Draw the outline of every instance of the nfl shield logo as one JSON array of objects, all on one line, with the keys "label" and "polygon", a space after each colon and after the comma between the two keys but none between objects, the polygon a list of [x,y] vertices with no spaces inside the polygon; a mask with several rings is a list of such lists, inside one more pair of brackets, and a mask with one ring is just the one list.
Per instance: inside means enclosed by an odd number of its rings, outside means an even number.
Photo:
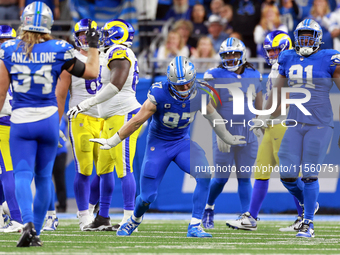
[{"label": "nfl shield logo", "polygon": [[184,102],[182,105],[182,108],[185,108],[186,104]]}]

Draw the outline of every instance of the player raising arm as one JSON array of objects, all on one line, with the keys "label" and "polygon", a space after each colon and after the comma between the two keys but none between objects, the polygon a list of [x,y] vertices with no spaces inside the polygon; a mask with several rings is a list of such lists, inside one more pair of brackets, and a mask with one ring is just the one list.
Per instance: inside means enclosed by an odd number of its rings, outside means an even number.
[{"label": "player raising arm", "polygon": [[[53,164],[57,151],[59,136],[59,117],[55,89],[59,75],[64,69],[77,76],[89,79],[96,78],[99,70],[98,47],[98,34],[90,22],[87,37],[90,47],[88,60],[85,64],[74,57],[73,46],[62,40],[54,40],[50,35],[53,22],[53,16],[49,7],[41,2],[34,2],[25,7],[21,19],[21,28],[20,39],[10,40],[1,45],[0,56],[0,108],[3,106],[10,83],[12,81],[13,93],[13,100],[11,120],[10,147],[14,172],[17,200],[22,213],[23,223],[25,224],[22,235],[17,244],[18,247],[41,246],[42,244],[39,238],[40,231],[50,202],[51,183]],[[33,198],[30,186],[33,178],[35,178],[36,194],[34,201],[34,213],[32,209]]]},{"label": "player raising arm", "polygon": [[[195,166],[200,166],[208,168],[208,163],[203,150],[194,142],[190,140],[189,128],[191,123],[194,119],[196,113],[201,107],[201,95],[206,93],[196,81],[196,71],[193,64],[185,57],[179,56],[172,60],[169,65],[167,71],[167,81],[154,83],[148,94],[148,98],[144,103],[140,111],[113,136],[108,139],[92,139],[91,141],[102,144],[101,149],[109,149],[116,146],[133,133],[148,119],[152,116],[152,120],[150,125],[146,149],[141,172],[141,193],[136,200],[136,205],[133,214],[126,223],[121,226],[116,235],[123,236],[131,235],[141,222],[144,214],[148,209],[150,205],[156,198],[159,185],[169,164],[173,161],[185,172],[192,175],[196,179],[197,183],[193,196],[193,207],[192,218],[188,228],[187,237],[211,237],[211,235],[203,231],[200,226],[204,208],[207,198],[210,180],[210,172],[199,172],[195,171]],[[224,125],[213,125],[214,130],[221,138],[225,142],[229,144],[241,144],[246,142],[239,140],[245,137],[239,136],[233,136],[226,130]],[[208,114],[204,116],[212,123],[217,119],[222,119],[210,103],[207,107]]]}]

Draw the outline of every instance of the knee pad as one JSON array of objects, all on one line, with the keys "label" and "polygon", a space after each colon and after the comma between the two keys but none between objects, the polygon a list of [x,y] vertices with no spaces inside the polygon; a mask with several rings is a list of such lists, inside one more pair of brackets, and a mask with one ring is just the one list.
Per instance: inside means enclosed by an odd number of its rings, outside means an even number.
[{"label": "knee pad", "polygon": [[145,200],[143,196],[142,201],[142,202],[144,206],[146,206],[150,204],[156,200],[157,194],[158,193],[153,193],[155,194],[151,194],[147,196],[146,196]]},{"label": "knee pad", "polygon": [[305,183],[310,183],[314,182],[318,180],[318,177],[307,177],[309,178],[305,177],[307,178],[301,178],[301,180]]},{"label": "knee pad", "polygon": [[224,186],[225,182],[226,184],[229,178],[215,178],[215,182],[219,184],[223,184]]},{"label": "knee pad", "polygon": [[293,182],[297,181],[298,178],[281,178],[281,182]]}]

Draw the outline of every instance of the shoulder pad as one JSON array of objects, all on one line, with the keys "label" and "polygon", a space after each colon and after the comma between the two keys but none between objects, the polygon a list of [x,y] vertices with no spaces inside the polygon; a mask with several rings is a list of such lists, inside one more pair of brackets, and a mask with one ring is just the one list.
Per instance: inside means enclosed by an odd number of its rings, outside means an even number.
[{"label": "shoulder pad", "polygon": [[331,62],[332,60],[333,65],[340,65],[340,54],[336,54],[331,57]]}]

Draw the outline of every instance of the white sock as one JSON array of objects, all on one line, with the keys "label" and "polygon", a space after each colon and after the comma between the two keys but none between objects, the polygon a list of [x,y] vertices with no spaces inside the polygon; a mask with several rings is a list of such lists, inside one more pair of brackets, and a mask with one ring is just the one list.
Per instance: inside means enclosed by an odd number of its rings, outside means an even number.
[{"label": "white sock", "polygon": [[201,223],[201,219],[199,219],[192,217],[191,220],[190,225],[196,225]]},{"label": "white sock", "polygon": [[124,215],[122,220],[120,224],[122,225],[123,224],[126,222],[127,222],[127,221],[133,214],[133,210],[124,210]]},{"label": "white sock", "polygon": [[89,204],[89,214],[93,214],[93,212],[95,207],[96,206],[90,203]]},{"label": "white sock", "polygon": [[56,216],[56,211],[54,210],[52,211],[47,211],[47,216]]},{"label": "white sock", "polygon": [[0,208],[0,217],[2,217],[3,211],[3,207],[1,203]]},{"label": "white sock", "polygon": [[207,203],[205,209],[210,209],[214,210],[214,206],[216,205],[209,205]]},{"label": "white sock", "polygon": [[80,217],[89,215],[89,210],[87,209],[88,210],[79,211],[79,215]]},{"label": "white sock", "polygon": [[140,223],[142,222],[143,217],[138,217],[138,218],[133,215],[132,214],[132,218],[135,222]]}]

